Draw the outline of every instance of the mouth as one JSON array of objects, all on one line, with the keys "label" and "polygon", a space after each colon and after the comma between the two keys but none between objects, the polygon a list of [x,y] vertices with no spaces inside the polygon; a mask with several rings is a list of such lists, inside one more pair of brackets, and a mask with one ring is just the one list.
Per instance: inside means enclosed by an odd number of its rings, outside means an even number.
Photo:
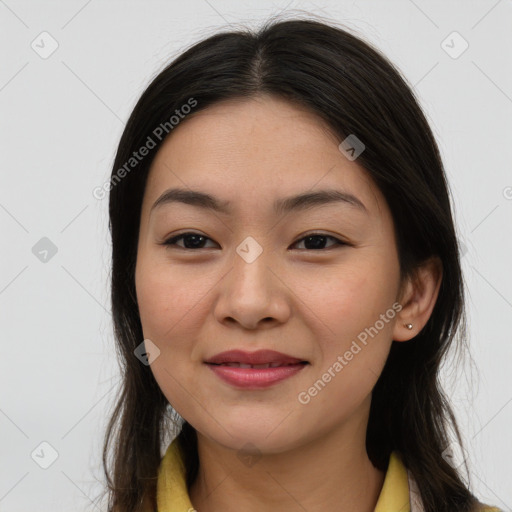
[{"label": "mouth", "polygon": [[308,361],[282,353],[271,350],[260,350],[253,352],[248,352],[241,350],[232,350],[219,353],[204,362],[208,364],[223,365],[233,365],[240,366],[244,368],[264,368],[308,363]]},{"label": "mouth", "polygon": [[218,366],[222,366],[239,368],[250,369],[248,368],[257,369],[262,369],[282,367],[290,366],[303,365],[310,364],[306,361],[301,361],[297,363],[283,363],[277,362],[258,364],[250,364],[237,362],[215,363],[205,363],[211,365]]},{"label": "mouth", "polygon": [[273,385],[298,373],[305,367],[310,364],[309,361],[270,350],[261,350],[251,353],[239,350],[234,350],[217,354],[205,362],[218,377],[231,385],[239,388],[254,389],[259,389]]}]

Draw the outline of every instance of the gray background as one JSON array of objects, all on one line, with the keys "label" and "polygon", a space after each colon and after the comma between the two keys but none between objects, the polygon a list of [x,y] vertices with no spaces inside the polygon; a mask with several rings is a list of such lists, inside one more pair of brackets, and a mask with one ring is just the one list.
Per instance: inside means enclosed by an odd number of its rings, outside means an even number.
[{"label": "gray background", "polygon": [[[200,0],[186,2],[77,0],[56,2],[0,0],[0,66],[1,151],[0,224],[2,236],[0,275],[1,354],[0,361],[0,511],[66,511],[101,510],[91,502],[100,492],[102,440],[108,412],[120,383],[112,336],[109,297],[110,240],[108,235],[107,198],[97,201],[91,192],[107,180],[124,123],[143,89],[168,60],[197,40],[223,28],[242,23],[253,26],[270,15],[289,10],[289,17],[301,10],[343,22],[381,49],[401,70],[414,87],[439,142],[455,204],[457,228],[465,249],[463,264],[467,286],[470,344],[474,365],[455,373],[449,363],[442,375],[454,403],[467,445],[475,492],[482,500],[512,511],[511,370],[512,348],[509,324],[512,317],[511,229],[512,211],[512,1],[344,1],[304,2]],[[59,47],[47,57],[53,43]]]}]

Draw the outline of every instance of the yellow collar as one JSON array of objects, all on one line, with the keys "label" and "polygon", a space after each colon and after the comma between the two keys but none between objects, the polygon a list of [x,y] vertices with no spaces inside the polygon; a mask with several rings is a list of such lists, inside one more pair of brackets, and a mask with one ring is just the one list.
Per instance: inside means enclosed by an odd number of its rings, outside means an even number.
[{"label": "yellow collar", "polygon": [[[157,512],[190,512],[193,508],[187,490],[185,478],[185,471],[176,440],[169,445],[163,458],[158,472],[157,489]],[[410,512],[409,488],[407,471],[396,452],[392,452],[382,489],[377,502],[374,512],[387,512],[391,511],[402,512]]]}]

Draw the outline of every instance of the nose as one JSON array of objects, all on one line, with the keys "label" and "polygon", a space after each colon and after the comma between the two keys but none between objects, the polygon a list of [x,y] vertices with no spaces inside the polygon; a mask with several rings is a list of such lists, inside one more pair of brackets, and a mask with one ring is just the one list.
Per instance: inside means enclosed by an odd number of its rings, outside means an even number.
[{"label": "nose", "polygon": [[214,315],[218,321],[227,325],[236,323],[244,328],[253,330],[265,325],[269,328],[278,324],[286,322],[290,315],[289,288],[284,284],[274,258],[273,258],[264,251],[254,259],[245,257],[243,252],[235,252],[233,260],[233,267],[219,284],[217,300],[214,307]]}]

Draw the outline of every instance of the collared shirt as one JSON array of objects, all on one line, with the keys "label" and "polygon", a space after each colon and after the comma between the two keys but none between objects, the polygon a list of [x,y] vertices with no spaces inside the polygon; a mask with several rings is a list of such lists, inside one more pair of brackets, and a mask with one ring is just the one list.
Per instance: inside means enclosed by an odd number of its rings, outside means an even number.
[{"label": "collared shirt", "polygon": [[[173,441],[168,447],[159,467],[157,486],[157,512],[195,512],[186,487],[185,468],[178,448],[177,441]],[[417,491],[417,487],[411,474],[406,468],[397,452],[392,452],[390,458],[383,485],[374,512],[422,512],[421,500]],[[496,508],[487,507],[480,509],[484,512],[500,511]]]}]

